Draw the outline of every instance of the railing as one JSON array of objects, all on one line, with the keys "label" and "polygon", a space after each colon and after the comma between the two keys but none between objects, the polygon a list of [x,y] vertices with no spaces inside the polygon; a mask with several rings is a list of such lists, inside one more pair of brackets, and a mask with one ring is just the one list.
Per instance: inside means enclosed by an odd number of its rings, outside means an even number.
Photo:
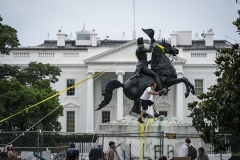
[{"label": "railing", "polygon": [[[95,154],[102,156],[105,151],[109,148],[109,142],[111,141],[115,142],[115,159],[125,160],[136,159],[155,159],[160,156],[165,155],[168,159],[172,159],[174,157],[179,157],[183,156],[183,147],[186,145],[185,140],[186,136],[191,139],[191,143],[197,150],[200,146],[204,148],[210,159],[215,159],[220,157],[219,153],[215,155],[213,146],[208,143],[204,143],[204,141],[197,135],[190,134],[186,135],[182,134],[177,134],[174,136],[170,136],[165,133],[161,132],[141,132],[131,133],[93,134],[85,134],[75,133],[75,134],[52,132],[44,132],[40,133],[36,131],[26,132],[25,134],[13,142],[13,146],[18,154],[18,158],[30,159],[34,159],[33,153],[36,152],[44,156],[49,158],[53,157],[58,153],[65,153],[68,148],[70,143],[75,143],[75,149],[79,151],[79,159],[83,160],[88,158],[90,152],[91,156]],[[0,132],[0,149],[17,137],[22,134],[20,132]],[[231,157],[232,151],[233,148],[240,147],[240,143],[236,143],[235,146],[230,146],[226,147],[226,152],[222,152],[222,157],[229,158]],[[229,140],[234,141],[233,137],[229,135],[225,136],[225,135],[220,137],[226,144],[231,142]],[[91,149],[95,148],[95,150]]]}]

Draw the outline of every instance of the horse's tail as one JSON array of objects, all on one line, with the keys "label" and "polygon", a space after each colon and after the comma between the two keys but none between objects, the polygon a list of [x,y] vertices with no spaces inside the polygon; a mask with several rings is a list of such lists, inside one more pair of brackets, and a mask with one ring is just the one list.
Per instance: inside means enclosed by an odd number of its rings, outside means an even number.
[{"label": "horse's tail", "polygon": [[118,88],[123,87],[123,84],[117,80],[110,80],[112,81],[108,82],[105,89],[104,98],[100,104],[99,104],[97,109],[94,111],[99,110],[109,104],[112,98],[112,94],[113,90]]}]

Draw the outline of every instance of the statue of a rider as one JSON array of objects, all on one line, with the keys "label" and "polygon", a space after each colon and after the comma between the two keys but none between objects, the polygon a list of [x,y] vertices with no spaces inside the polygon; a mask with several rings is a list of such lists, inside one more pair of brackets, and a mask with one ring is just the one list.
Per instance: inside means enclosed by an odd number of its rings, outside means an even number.
[{"label": "statue of a rider", "polygon": [[[154,44],[155,40],[152,35],[150,43],[149,48],[145,48],[144,45],[144,41],[142,37],[139,37],[137,40],[137,44],[138,46],[136,50],[136,55],[138,59],[138,63],[134,75],[131,79],[135,78],[137,76],[142,73],[150,76],[155,77],[155,80],[157,84],[158,88],[160,92],[165,92],[166,89],[164,89],[162,83],[160,79],[159,74],[148,68],[148,64],[152,63],[151,62],[151,59],[149,62],[147,59],[147,53],[151,53],[154,47]],[[146,30],[143,29],[144,30],[146,34]]]}]

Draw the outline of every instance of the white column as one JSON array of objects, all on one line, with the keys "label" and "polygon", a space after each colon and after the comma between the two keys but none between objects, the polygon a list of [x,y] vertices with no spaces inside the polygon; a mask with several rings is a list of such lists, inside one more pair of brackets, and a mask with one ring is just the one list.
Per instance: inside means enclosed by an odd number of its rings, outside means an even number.
[{"label": "white column", "polygon": [[[184,94],[183,87],[183,83],[179,83],[178,85],[177,83],[176,90],[177,90],[176,93],[176,111],[175,109],[176,113],[176,117],[180,118],[182,121],[184,116],[183,114],[184,112],[183,103],[183,97],[185,97]],[[182,74],[183,74],[182,72],[178,72],[178,78],[182,78]]]},{"label": "white column", "polygon": [[[123,88],[118,88],[117,91],[117,118],[118,120],[123,118]],[[118,72],[114,73],[117,75],[118,82],[119,80],[122,84],[123,82],[123,75],[125,75],[125,72]]]},{"label": "white column", "polygon": [[[93,89],[93,78],[92,78],[88,80],[87,93],[87,128],[86,132],[89,133],[94,133],[94,99],[93,92],[94,94]],[[96,73],[92,72],[88,72],[88,78],[94,75]]]}]

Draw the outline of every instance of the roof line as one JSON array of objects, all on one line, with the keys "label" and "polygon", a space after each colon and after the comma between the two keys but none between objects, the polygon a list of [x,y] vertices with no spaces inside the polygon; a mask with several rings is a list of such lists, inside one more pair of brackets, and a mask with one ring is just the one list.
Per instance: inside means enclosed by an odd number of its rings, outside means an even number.
[{"label": "roof line", "polygon": [[99,54],[86,59],[83,61],[86,63],[98,58],[108,54],[112,52],[116,51],[120,49],[130,45],[136,43],[136,40],[132,40],[128,42],[118,46],[114,48]]}]

